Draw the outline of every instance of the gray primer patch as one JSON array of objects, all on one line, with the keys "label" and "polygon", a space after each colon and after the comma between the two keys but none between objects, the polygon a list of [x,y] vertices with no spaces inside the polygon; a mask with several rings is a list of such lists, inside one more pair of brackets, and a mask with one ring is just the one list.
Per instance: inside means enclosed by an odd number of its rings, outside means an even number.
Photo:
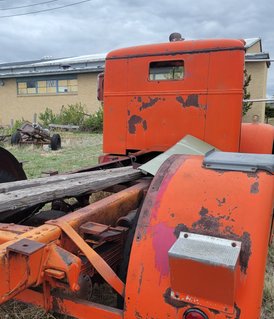
[{"label": "gray primer patch", "polygon": [[258,182],[254,182],[251,186],[250,191],[252,194],[255,194],[259,192],[259,183]]},{"label": "gray primer patch", "polygon": [[[142,102],[142,104],[140,108],[140,112],[141,111],[144,109],[151,107],[157,103],[157,102],[161,99],[157,97],[155,98],[150,98],[149,96],[149,102]],[[139,100],[138,98],[138,102],[140,102]]]},{"label": "gray primer patch", "polygon": [[135,134],[136,132],[136,125],[141,124],[144,130],[147,130],[147,124],[146,120],[143,120],[142,117],[136,115],[132,115],[129,120],[128,123],[128,129],[130,134]]},{"label": "gray primer patch", "polygon": [[185,107],[195,106],[193,107],[199,107],[198,96],[197,94],[192,94],[188,96],[186,100],[184,100],[182,96],[177,96],[176,99],[182,106],[182,107],[186,108]]}]

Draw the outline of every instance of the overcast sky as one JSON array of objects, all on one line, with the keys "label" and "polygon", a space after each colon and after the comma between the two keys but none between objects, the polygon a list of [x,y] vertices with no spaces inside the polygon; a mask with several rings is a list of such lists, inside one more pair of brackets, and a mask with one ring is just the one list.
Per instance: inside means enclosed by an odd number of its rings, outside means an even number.
[{"label": "overcast sky", "polygon": [[[264,51],[269,52],[271,57],[274,58],[274,29],[273,22],[274,0],[228,0],[197,0],[189,1],[183,0],[177,1],[173,0],[93,0],[73,6],[64,8],[58,10],[22,16],[3,18],[3,16],[47,9],[75,3],[82,0],[55,0],[39,5],[13,10],[2,10],[9,8],[37,4],[47,0],[0,0],[0,31],[1,49],[0,62],[39,59],[45,56],[63,57],[107,52],[116,48],[141,44],[163,42],[167,41],[169,34],[173,32],[179,32],[187,39],[214,38],[248,38],[261,37]],[[268,95],[274,94],[274,61],[273,66],[269,69],[268,84]]]}]

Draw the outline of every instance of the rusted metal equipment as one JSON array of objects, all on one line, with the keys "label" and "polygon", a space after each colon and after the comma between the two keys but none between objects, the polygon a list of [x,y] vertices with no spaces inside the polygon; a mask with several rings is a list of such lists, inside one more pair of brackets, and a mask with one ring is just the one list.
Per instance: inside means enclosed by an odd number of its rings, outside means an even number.
[{"label": "rusted metal equipment", "polygon": [[36,144],[41,145],[50,144],[52,150],[57,150],[61,148],[61,138],[59,134],[53,134],[51,137],[48,130],[44,129],[38,124],[27,122],[25,122],[11,137],[11,143],[12,145],[23,144]]},{"label": "rusted metal equipment", "polygon": [[[76,181],[80,173],[90,184],[84,193],[74,192],[83,208],[68,207],[60,194],[49,212],[40,213],[18,225],[0,224],[0,299],[2,303],[14,298],[18,300],[81,319],[95,318],[114,319],[170,318],[191,319],[259,319],[265,266],[273,219],[274,180],[273,127],[262,125],[241,126],[244,47],[241,40],[185,41],[181,38],[175,42],[116,50],[107,56],[105,77],[100,74],[98,96],[104,97],[104,150],[107,154],[101,157],[99,165],[74,171]],[[3,195],[20,197],[20,189],[28,187],[31,199],[31,188],[41,187],[42,181],[22,182],[3,185],[0,197],[0,207],[6,207]],[[92,302],[92,286],[103,284],[111,288],[117,302],[113,305]],[[88,204],[87,194],[98,189],[112,193],[98,202]],[[114,180],[111,172],[131,171],[131,178]],[[70,180],[64,176],[48,177],[46,185],[51,185],[58,180],[65,184]],[[257,129],[265,144],[255,139]],[[91,176],[99,183],[94,189]]]}]

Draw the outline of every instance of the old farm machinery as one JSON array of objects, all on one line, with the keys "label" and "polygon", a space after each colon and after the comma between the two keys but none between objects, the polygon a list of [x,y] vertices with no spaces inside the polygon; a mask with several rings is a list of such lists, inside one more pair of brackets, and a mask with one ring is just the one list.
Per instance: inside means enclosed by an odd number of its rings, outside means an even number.
[{"label": "old farm machinery", "polygon": [[[16,224],[8,224],[4,217],[0,226],[0,297],[2,303],[14,298],[18,300],[81,319],[92,318],[117,319],[172,318],[195,319],[257,319],[260,315],[267,248],[271,238],[273,199],[273,127],[266,125],[241,123],[243,89],[244,43],[239,40],[180,41],[122,49],[109,53],[106,59],[105,75],[99,77],[98,95],[104,99],[104,152],[99,165],[70,174],[52,178],[4,183],[0,189],[0,214],[17,220]],[[103,283],[112,288],[116,301],[113,305],[91,301],[93,286]],[[92,204],[87,203],[89,194],[99,190],[106,190],[112,194]],[[68,209],[62,202],[63,197],[77,197],[78,206]],[[33,212],[34,208],[46,202],[52,202],[52,209],[45,213]],[[68,191],[71,183],[75,186],[73,192]],[[52,190],[45,193],[45,185]]]},{"label": "old farm machinery", "polygon": [[61,148],[61,138],[59,134],[53,134],[51,137],[49,130],[45,129],[42,128],[39,124],[35,123],[31,123],[27,121],[25,121],[20,128],[18,128],[16,132],[11,135],[11,145],[26,144],[46,145],[50,145],[50,146],[52,150],[57,150]]}]

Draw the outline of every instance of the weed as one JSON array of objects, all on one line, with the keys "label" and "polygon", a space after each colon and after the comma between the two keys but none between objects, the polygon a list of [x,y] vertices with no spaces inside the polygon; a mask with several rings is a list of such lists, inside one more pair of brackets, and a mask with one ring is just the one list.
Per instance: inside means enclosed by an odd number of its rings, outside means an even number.
[{"label": "weed", "polygon": [[103,108],[101,107],[93,114],[86,114],[85,106],[80,103],[70,104],[72,105],[62,106],[59,114],[54,114],[52,110],[48,108],[42,113],[39,114],[39,119],[41,122],[42,126],[47,127],[51,124],[69,125],[69,124],[73,125],[77,125],[81,128],[79,129],[85,131],[98,132],[102,132],[103,124]]}]

